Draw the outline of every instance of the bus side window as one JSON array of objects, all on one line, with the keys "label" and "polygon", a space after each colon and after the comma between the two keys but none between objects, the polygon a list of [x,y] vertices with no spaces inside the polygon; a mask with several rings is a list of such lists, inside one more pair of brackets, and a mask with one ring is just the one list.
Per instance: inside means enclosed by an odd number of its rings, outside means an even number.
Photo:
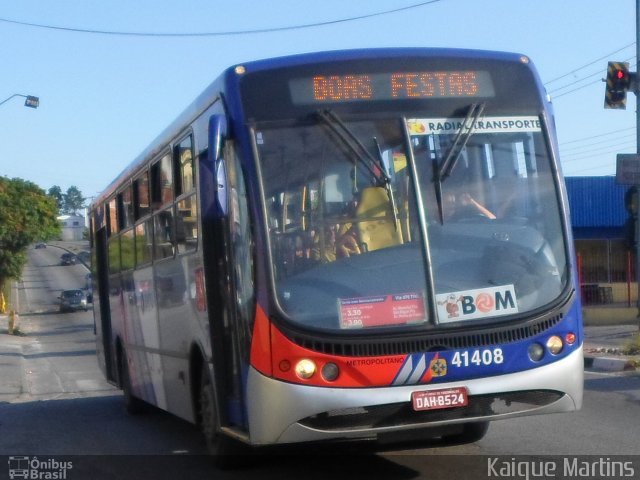
[{"label": "bus side window", "polygon": [[107,226],[107,236],[110,237],[115,234],[119,232],[117,216],[117,201],[115,197],[111,198],[105,206],[105,214]]},{"label": "bus side window", "polygon": [[174,223],[173,208],[171,207],[157,213],[154,217],[154,258],[157,260],[174,256]]},{"label": "bus side window", "polygon": [[170,153],[166,153],[162,157],[151,166],[151,197],[153,209],[156,210],[173,201],[173,190],[174,186],[172,162]]},{"label": "bus side window", "polygon": [[117,197],[117,208],[118,230],[122,230],[133,226],[134,220],[134,210],[132,190],[131,185],[128,185],[125,189],[120,192]]},{"label": "bus side window", "polygon": [[194,189],[195,181],[195,171],[193,165],[193,147],[192,136],[190,135],[183,139],[178,145],[174,147],[174,161],[175,183],[175,193],[177,197]]},{"label": "bus side window", "polygon": [[121,268],[120,247],[120,237],[116,235],[117,236],[111,236],[108,240],[107,248],[108,250],[108,262],[109,274],[115,274],[119,273]]},{"label": "bus side window", "polygon": [[149,185],[148,172],[145,170],[142,174],[135,179],[133,183],[134,188],[135,214],[136,220],[150,213],[151,212],[150,205]]},{"label": "bus side window", "polygon": [[135,244],[134,229],[132,228],[122,232],[120,238],[120,258],[121,262],[120,265],[122,271],[126,270],[130,270],[134,268],[136,259]]},{"label": "bus side window", "polygon": [[198,241],[198,225],[197,221],[198,213],[195,193],[181,200],[177,204],[176,227],[176,237],[178,254],[196,250]]},{"label": "bus side window", "polygon": [[137,268],[151,263],[152,259],[152,233],[153,227],[151,219],[148,219],[135,226],[135,264]]}]

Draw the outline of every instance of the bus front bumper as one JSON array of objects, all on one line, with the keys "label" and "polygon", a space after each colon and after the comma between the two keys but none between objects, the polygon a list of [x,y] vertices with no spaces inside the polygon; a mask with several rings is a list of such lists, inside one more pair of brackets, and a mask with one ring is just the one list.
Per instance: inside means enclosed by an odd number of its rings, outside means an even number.
[{"label": "bus front bumper", "polygon": [[[375,439],[378,435],[414,429],[422,429],[478,421],[491,421],[522,416],[573,411],[581,408],[583,389],[583,352],[581,347],[570,355],[557,362],[529,370],[503,375],[435,385],[418,385],[377,388],[326,388],[287,383],[267,377],[252,368],[248,378],[247,401],[251,445],[277,444],[329,440]],[[435,414],[420,415],[411,411],[412,392],[465,386],[468,390],[469,401],[477,404],[476,408],[461,415],[458,409],[437,410]]]}]

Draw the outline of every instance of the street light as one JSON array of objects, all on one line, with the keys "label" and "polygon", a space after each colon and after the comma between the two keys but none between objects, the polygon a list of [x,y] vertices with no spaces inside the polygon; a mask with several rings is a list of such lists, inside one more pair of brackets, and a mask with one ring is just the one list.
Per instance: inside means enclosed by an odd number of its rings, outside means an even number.
[{"label": "street light", "polygon": [[39,97],[30,95],[16,94],[12,95],[1,102],[0,101],[0,105],[2,105],[15,97],[21,97],[25,98],[25,102],[23,106],[33,108],[38,108],[39,104]]}]

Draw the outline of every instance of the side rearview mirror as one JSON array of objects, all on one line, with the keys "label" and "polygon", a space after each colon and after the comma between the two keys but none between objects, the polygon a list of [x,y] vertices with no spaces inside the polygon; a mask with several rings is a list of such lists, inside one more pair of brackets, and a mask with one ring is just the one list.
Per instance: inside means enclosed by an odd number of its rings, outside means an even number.
[{"label": "side rearview mirror", "polygon": [[223,215],[228,215],[228,204],[227,179],[225,161],[223,157],[224,142],[227,134],[227,119],[222,115],[212,115],[209,120],[209,162],[215,167],[216,185],[216,199],[219,210]]},{"label": "side rearview mirror", "polygon": [[209,159],[213,165],[222,157],[222,151],[224,144],[224,140],[227,133],[227,122],[225,116],[216,114],[211,116],[209,120],[209,129],[208,133],[209,137],[208,139],[209,143]]}]

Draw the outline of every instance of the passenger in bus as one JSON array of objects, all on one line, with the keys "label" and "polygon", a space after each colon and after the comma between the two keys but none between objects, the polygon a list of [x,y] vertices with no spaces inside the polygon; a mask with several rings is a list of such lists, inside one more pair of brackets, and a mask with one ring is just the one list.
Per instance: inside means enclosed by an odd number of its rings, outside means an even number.
[{"label": "passenger in bus", "polygon": [[293,268],[292,272],[287,272],[290,274],[303,272],[312,266],[316,263],[311,256],[311,247],[309,238],[305,231],[300,234],[296,235],[293,241],[293,248],[294,252],[293,257]]},{"label": "passenger in bus", "polygon": [[313,235],[313,243],[311,249],[311,259],[325,263],[335,261],[337,257],[336,252],[336,224],[332,224],[315,231]]},{"label": "passenger in bus", "polygon": [[348,257],[362,253],[357,238],[355,226],[351,222],[340,224],[334,224],[324,227],[324,237],[317,231],[313,237],[313,244],[310,250],[312,259],[324,262],[332,262],[338,259]]},{"label": "passenger in bus", "polygon": [[361,253],[361,249],[357,239],[357,233],[355,227],[352,223],[347,223],[339,226],[338,229],[336,244],[336,254],[337,258],[342,258],[349,257],[353,255],[357,255]]},{"label": "passenger in bus", "polygon": [[353,198],[344,209],[343,213],[336,223],[324,227],[324,237],[322,238],[318,231],[313,234],[313,245],[311,251],[311,257],[316,260],[327,262],[332,262],[340,258],[344,258],[362,253],[358,239],[357,230],[353,221],[355,218],[359,198],[357,192]]}]

